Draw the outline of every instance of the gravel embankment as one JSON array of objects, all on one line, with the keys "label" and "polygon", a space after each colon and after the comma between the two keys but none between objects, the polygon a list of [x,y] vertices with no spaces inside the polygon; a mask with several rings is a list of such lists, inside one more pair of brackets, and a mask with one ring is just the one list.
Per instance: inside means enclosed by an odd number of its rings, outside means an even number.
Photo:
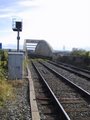
[{"label": "gravel embankment", "polygon": [[19,81],[12,81],[12,83],[14,87],[14,91],[15,97],[11,100],[6,101],[5,106],[2,108],[0,108],[0,120],[31,120],[31,113],[29,101],[28,90],[28,80],[21,80],[23,81],[17,80]]}]

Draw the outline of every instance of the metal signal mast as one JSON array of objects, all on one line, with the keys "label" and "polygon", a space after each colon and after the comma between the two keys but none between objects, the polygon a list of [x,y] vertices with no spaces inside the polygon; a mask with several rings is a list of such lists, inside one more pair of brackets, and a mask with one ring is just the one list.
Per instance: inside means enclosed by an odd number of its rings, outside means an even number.
[{"label": "metal signal mast", "polygon": [[20,37],[20,33],[22,30],[22,20],[18,19],[18,21],[15,17],[13,20],[12,18],[12,27],[13,31],[17,31],[17,51],[19,51],[19,43]]}]

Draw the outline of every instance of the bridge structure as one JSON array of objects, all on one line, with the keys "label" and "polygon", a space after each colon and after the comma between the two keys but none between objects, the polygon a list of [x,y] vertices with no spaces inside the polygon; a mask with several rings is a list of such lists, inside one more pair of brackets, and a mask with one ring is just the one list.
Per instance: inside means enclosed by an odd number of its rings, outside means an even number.
[{"label": "bridge structure", "polygon": [[41,40],[29,39],[25,39],[24,44],[24,50],[28,55],[39,56],[48,57],[52,57],[53,53],[53,49],[52,48],[45,40]]}]

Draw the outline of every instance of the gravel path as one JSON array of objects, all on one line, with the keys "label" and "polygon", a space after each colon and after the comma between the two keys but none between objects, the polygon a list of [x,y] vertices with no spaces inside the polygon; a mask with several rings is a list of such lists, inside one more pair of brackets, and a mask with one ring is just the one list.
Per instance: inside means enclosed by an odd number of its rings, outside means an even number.
[{"label": "gravel path", "polygon": [[12,83],[14,87],[15,98],[13,98],[13,100],[6,101],[5,106],[2,108],[0,108],[0,120],[31,120],[30,107],[29,101],[28,97],[29,99],[28,92],[28,80],[24,80],[20,81],[19,80],[17,81],[12,81]]}]

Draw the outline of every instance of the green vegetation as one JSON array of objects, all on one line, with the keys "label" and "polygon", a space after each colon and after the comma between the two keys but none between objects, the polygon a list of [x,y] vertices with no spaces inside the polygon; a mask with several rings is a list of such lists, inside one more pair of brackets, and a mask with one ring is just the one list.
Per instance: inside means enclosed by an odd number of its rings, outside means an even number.
[{"label": "green vegetation", "polygon": [[7,66],[8,60],[8,52],[3,50],[0,50],[0,80],[5,79],[7,71],[7,70],[8,66],[7,68],[8,64]]},{"label": "green vegetation", "polygon": [[26,68],[29,61],[27,57],[25,58],[24,59],[23,64],[24,68]]},{"label": "green vegetation", "polygon": [[69,64],[75,65],[75,66],[90,70],[90,51],[87,51],[83,49],[73,48],[71,52],[69,53],[71,54],[67,54],[62,56],[58,56],[56,59],[57,63],[58,61],[63,62]]},{"label": "green vegetation", "polygon": [[90,68],[90,51],[88,51],[81,49],[74,48],[71,53],[71,56],[77,57],[81,58],[81,62],[79,62],[83,65],[85,65]]},{"label": "green vegetation", "polygon": [[90,51],[85,51],[87,50],[74,48],[73,49],[71,53],[71,55],[78,56],[86,57],[90,57]]},{"label": "green vegetation", "polygon": [[0,78],[0,107],[4,105],[5,101],[8,100],[13,97],[12,92],[13,94],[13,89],[12,85],[3,79],[1,80]]},{"label": "green vegetation", "polygon": [[8,52],[3,50],[0,50],[0,107],[3,106],[6,100],[11,98],[12,96],[13,87],[12,86],[7,80],[7,70],[8,66],[7,68],[8,64],[7,66],[8,60]]}]

